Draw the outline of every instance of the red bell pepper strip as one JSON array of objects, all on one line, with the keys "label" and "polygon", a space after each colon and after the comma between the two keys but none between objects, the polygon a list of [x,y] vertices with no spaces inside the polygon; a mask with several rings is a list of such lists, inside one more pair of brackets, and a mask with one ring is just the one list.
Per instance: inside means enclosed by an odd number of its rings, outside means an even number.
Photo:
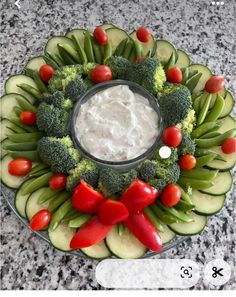
[{"label": "red bell pepper strip", "polygon": [[158,191],[153,187],[146,183],[141,180],[137,179],[129,186],[122,196],[120,201],[125,204],[125,205],[130,213],[134,213],[138,211],[143,209],[154,202],[158,195]]},{"label": "red bell pepper strip", "polygon": [[138,238],[141,243],[151,250],[156,252],[159,253],[162,251],[162,242],[160,236],[155,227],[144,212],[143,211],[139,211],[139,212],[132,214],[131,213],[126,221],[124,221],[124,225]]},{"label": "red bell pepper strip", "polygon": [[97,212],[98,207],[101,203],[105,201],[105,199],[103,195],[95,190],[88,184],[83,180],[81,180],[79,184],[75,189],[73,193],[72,200],[72,204],[75,209],[82,212],[90,214]]},{"label": "red bell pepper strip", "polygon": [[88,247],[98,243],[104,239],[110,231],[112,229],[112,225],[104,224],[96,217],[98,216],[95,216],[89,220],[86,224],[81,227],[73,237],[70,243],[70,248],[74,249],[78,249]]},{"label": "red bell pepper strip", "polygon": [[98,217],[100,221],[106,224],[115,224],[123,221],[127,219],[129,215],[129,213],[126,207],[122,202],[109,199],[104,202],[105,203],[100,204],[99,208],[98,209]]}]

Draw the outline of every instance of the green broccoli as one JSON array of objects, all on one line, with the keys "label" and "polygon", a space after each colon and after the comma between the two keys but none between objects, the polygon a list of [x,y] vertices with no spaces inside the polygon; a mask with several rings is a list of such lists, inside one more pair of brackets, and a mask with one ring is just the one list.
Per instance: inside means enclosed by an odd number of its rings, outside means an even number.
[{"label": "green broccoli", "polygon": [[121,175],[122,179],[122,185],[123,183],[122,187],[121,192],[124,192],[130,185],[136,178],[137,180],[138,175],[138,172],[134,169],[130,170],[130,171],[126,173],[122,173]]},{"label": "green broccoli", "polygon": [[88,86],[80,76],[79,75],[76,79],[71,81],[66,85],[65,90],[65,96],[69,98],[74,102],[78,101],[81,97],[87,90],[88,88]]},{"label": "green broccoli", "polygon": [[194,109],[190,109],[188,112],[187,116],[182,121],[182,122],[177,124],[176,126],[184,131],[189,132],[187,133],[191,133],[193,130],[195,123],[196,119],[195,115],[195,111]]},{"label": "green broccoli", "polygon": [[160,157],[159,151],[160,149],[164,144],[160,144],[156,150],[153,155],[153,159],[168,166],[171,164],[172,164],[178,160],[178,153],[177,148],[172,148],[171,146],[170,150],[171,148],[171,154],[169,158],[164,159]]},{"label": "green broccoli", "polygon": [[156,177],[157,167],[157,162],[153,160],[145,160],[139,167],[139,178],[147,182],[152,179]]},{"label": "green broccoli", "polygon": [[148,181],[148,184],[152,186],[157,189],[158,192],[160,192],[166,187],[167,183],[164,179],[154,178],[156,179],[152,179]]},{"label": "green broccoli", "polygon": [[107,59],[105,64],[109,67],[111,68],[112,72],[113,79],[126,79],[129,71],[127,71],[131,64],[131,62],[125,58],[121,56],[112,56],[108,59]]},{"label": "green broccoli", "polygon": [[113,196],[115,194],[122,191],[124,187],[123,179],[122,175],[115,170],[114,170],[110,168],[102,168],[100,171],[99,175],[98,188],[103,194],[104,196],[109,197]]},{"label": "green broccoli", "polygon": [[95,163],[89,160],[85,159],[82,159],[78,164],[70,173],[70,174],[67,179],[67,183],[66,186],[67,190],[72,192],[74,189],[79,183],[81,179],[85,180],[88,184],[95,188],[97,187],[98,181],[99,172],[97,167]]},{"label": "green broccoli", "polygon": [[68,173],[76,166],[80,159],[79,151],[74,148],[71,138],[68,136],[62,138],[50,137],[44,137],[39,140],[37,148],[40,157],[44,163],[50,166],[53,172],[64,173]]},{"label": "green broccoli", "polygon": [[176,183],[179,178],[180,174],[180,168],[177,163],[173,163],[168,166],[165,165],[165,164],[158,162],[157,163],[157,174],[156,172],[157,178],[159,178],[165,180],[168,184],[171,183]]},{"label": "green broccoli", "polygon": [[83,65],[82,72],[82,74],[86,76],[89,75],[90,71],[95,68],[98,64],[89,62],[89,63]]},{"label": "green broccoli", "polygon": [[39,106],[37,112],[37,124],[38,128],[40,131],[44,131],[48,136],[52,136],[61,137],[68,135],[69,131],[69,127],[68,127],[71,115],[71,113],[64,110],[48,104],[43,102]]},{"label": "green broccoli", "polygon": [[194,154],[195,150],[196,147],[195,142],[191,137],[189,133],[185,131],[183,131],[182,134],[182,141],[179,147],[178,148],[178,153],[181,157],[181,155],[190,154]]},{"label": "green broccoli", "polygon": [[73,106],[72,101],[69,99],[64,97],[64,96],[63,92],[59,91],[57,91],[52,94],[46,93],[42,94],[41,98],[41,102],[44,102],[48,104],[51,104],[58,108],[66,109],[71,109]]}]

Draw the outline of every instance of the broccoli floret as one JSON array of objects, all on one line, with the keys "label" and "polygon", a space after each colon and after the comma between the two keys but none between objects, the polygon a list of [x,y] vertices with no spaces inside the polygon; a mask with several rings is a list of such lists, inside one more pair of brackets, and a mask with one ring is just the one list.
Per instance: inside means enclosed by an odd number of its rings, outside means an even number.
[{"label": "broccoli floret", "polygon": [[82,72],[83,75],[89,75],[90,71],[95,68],[98,64],[94,63],[90,63],[90,62],[88,63],[83,65]]},{"label": "broccoli floret", "polygon": [[121,174],[122,176],[122,182],[123,186],[122,187],[121,192],[124,192],[130,185],[136,178],[137,180],[138,174],[138,172],[134,169],[130,170],[129,172]]},{"label": "broccoli floret", "polygon": [[80,76],[73,80],[71,81],[66,85],[65,90],[65,96],[69,98],[74,102],[78,101],[85,92],[87,91],[88,87],[87,85],[81,77]]},{"label": "broccoli floret", "polygon": [[100,171],[99,175],[98,188],[106,197],[110,197],[119,192],[123,190],[123,178],[121,174],[114,170],[110,168],[102,168]]},{"label": "broccoli floret", "polygon": [[78,164],[70,173],[70,174],[67,179],[67,182],[66,187],[68,191],[73,191],[74,189],[79,183],[81,179],[85,180],[88,184],[95,188],[96,186],[97,188],[99,172],[97,167],[94,162],[91,161],[86,159],[82,159]]},{"label": "broccoli floret", "polygon": [[152,186],[157,189],[158,192],[160,192],[166,187],[167,183],[164,179],[156,179],[158,178],[149,180],[148,184]]},{"label": "broccoli floret", "polygon": [[69,131],[69,127],[68,127],[71,116],[71,113],[64,110],[58,108],[53,105],[50,105],[46,103],[41,103],[38,108],[37,113],[37,124],[38,128],[40,131],[44,131],[48,136],[52,136],[61,137],[68,135]]},{"label": "broccoli floret", "polygon": [[190,154],[194,154],[195,150],[196,147],[195,142],[191,137],[189,133],[185,131],[183,131],[182,134],[182,141],[179,147],[178,148],[178,153],[181,157],[181,155]]},{"label": "broccoli floret", "polygon": [[164,144],[160,144],[156,150],[153,155],[153,159],[166,165],[166,166],[170,166],[168,165],[172,164],[178,160],[178,153],[177,148],[172,148],[174,147],[169,148],[171,149],[171,154],[169,158],[164,159],[160,157],[159,151],[162,146],[164,146]]},{"label": "broccoli floret", "polygon": [[112,56],[108,59],[107,59],[105,64],[109,67],[111,68],[112,72],[113,79],[126,79],[128,71],[127,71],[131,64],[130,61],[123,57],[119,56]]},{"label": "broccoli floret", "polygon": [[57,91],[52,94],[46,93],[48,94],[43,94],[41,97],[41,101],[47,103],[47,104],[51,104],[58,108],[62,108],[68,110],[66,109],[71,109],[73,106],[72,102],[69,98],[65,98],[63,92],[59,91]]},{"label": "broccoli floret", "polygon": [[177,124],[176,126],[184,131],[189,132],[187,133],[191,133],[193,130],[193,128],[195,124],[196,119],[195,115],[195,111],[194,109],[190,109],[188,112],[187,116],[186,117],[182,122]]},{"label": "broccoli floret", "polygon": [[165,94],[169,94],[173,92],[173,91],[180,90],[186,90],[186,86],[185,86],[181,84],[174,84],[169,82],[165,82],[163,86],[163,90],[162,88],[161,92],[158,93],[158,95]]},{"label": "broccoli floret", "polygon": [[145,160],[139,167],[139,178],[147,182],[152,179],[156,177],[157,167],[157,162],[153,160]]},{"label": "broccoli floret", "polygon": [[157,178],[159,178],[165,180],[168,184],[171,183],[176,183],[179,178],[180,174],[180,169],[177,163],[169,164],[171,165],[167,166],[165,164],[158,162],[157,163],[157,173],[156,171]]},{"label": "broccoli floret", "polygon": [[79,151],[74,148],[71,138],[68,136],[62,138],[50,137],[44,137],[39,140],[37,148],[40,157],[44,163],[48,164],[51,168],[53,172],[64,173],[69,173],[71,169],[73,169],[79,161],[80,157]]}]

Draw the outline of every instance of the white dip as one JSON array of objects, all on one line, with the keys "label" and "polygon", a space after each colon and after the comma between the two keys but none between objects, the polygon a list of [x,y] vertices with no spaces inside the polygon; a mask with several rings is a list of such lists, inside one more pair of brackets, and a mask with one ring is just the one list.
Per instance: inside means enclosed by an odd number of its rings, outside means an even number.
[{"label": "white dip", "polygon": [[149,101],[142,96],[131,91],[127,85],[118,85],[107,89],[100,92],[91,97],[88,101],[81,105],[75,124],[75,129],[76,135],[83,148],[92,155],[100,159],[108,161],[123,161],[132,159],[139,156],[149,149],[153,144],[158,134],[158,116],[156,112],[149,103]]}]

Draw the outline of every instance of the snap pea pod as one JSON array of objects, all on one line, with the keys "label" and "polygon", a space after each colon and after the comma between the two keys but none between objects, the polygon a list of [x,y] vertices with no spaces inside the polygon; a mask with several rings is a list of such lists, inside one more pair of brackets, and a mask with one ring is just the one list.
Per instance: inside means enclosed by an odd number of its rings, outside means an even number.
[{"label": "snap pea pod", "polygon": [[236,133],[236,129],[234,128],[218,136],[212,138],[206,139],[195,139],[195,142],[198,147],[203,148],[209,148],[214,146],[218,146],[222,144],[224,141],[226,139],[230,137],[235,137]]},{"label": "snap pea pod", "polygon": [[70,220],[68,226],[74,228],[79,228],[87,222],[91,217],[92,216],[87,214],[84,214],[80,215],[76,218],[72,220]]},{"label": "snap pea pod", "polygon": [[44,169],[48,169],[49,168],[48,165],[47,165],[43,163],[41,163],[37,164],[35,167],[34,166],[30,172],[30,174],[35,173]]},{"label": "snap pea pod", "polygon": [[63,60],[60,56],[61,55],[51,52],[46,52],[46,58],[50,58],[53,62],[54,60],[54,63],[60,67],[64,66],[65,64]]},{"label": "snap pea pod", "polygon": [[209,94],[206,99],[203,106],[200,111],[198,117],[197,122],[197,126],[201,125],[204,121],[208,112],[210,105],[212,96],[210,95],[212,94]]},{"label": "snap pea pod", "polygon": [[189,74],[189,68],[187,67],[183,69],[182,70],[182,82],[180,83],[185,84],[188,78]]},{"label": "snap pea pod", "polygon": [[111,43],[108,43],[104,45],[104,52],[103,59],[103,63],[106,63],[107,59],[111,57],[112,55],[112,48]]},{"label": "snap pea pod", "polygon": [[19,106],[15,106],[14,105],[13,110],[15,113],[18,118],[23,110],[19,107]]},{"label": "snap pea pod", "polygon": [[124,224],[123,223],[119,223],[118,226],[118,232],[119,236],[122,236],[124,234],[125,228]]},{"label": "snap pea pod", "polygon": [[188,196],[188,192],[187,194],[185,190],[184,192],[184,190],[179,184],[178,186],[181,192],[181,198],[185,201],[190,204],[192,204],[192,200],[191,199],[189,194]]},{"label": "snap pea pod", "polygon": [[212,122],[216,121],[219,117],[224,107],[225,103],[225,101],[223,97],[218,94],[217,95],[213,108],[210,111],[208,115],[206,116],[205,121],[206,122]]},{"label": "snap pea pod", "polygon": [[38,72],[36,71],[33,72],[33,77],[32,77],[34,80],[38,88],[41,93],[46,93],[48,92],[47,88],[45,84],[41,79]]},{"label": "snap pea pod", "polygon": [[[215,153],[214,151],[207,149],[202,148],[198,148],[194,151],[196,152],[194,153],[196,157],[199,157],[213,153]],[[226,159],[224,157],[219,154],[216,154],[218,155],[214,158],[217,160],[220,160],[226,162]]]},{"label": "snap pea pod", "polygon": [[50,171],[48,169],[44,169],[37,172],[28,174],[30,175],[28,176],[30,177],[37,177],[42,175]]},{"label": "snap pea pod", "polygon": [[65,63],[67,65],[71,65],[76,64],[75,60],[72,58],[64,48],[63,45],[59,44],[57,44],[57,47],[61,57]]},{"label": "snap pea pod", "polygon": [[150,58],[151,56],[151,50],[148,50],[147,54],[146,55],[147,58]]},{"label": "snap pea pod", "polygon": [[[45,54],[44,59],[47,65],[50,65],[54,70],[58,70],[59,68],[58,64],[48,56],[46,55]],[[64,66],[64,63],[63,64]]]},{"label": "snap pea pod", "polygon": [[171,207],[167,207],[160,204],[159,203],[160,208],[168,213],[169,213],[175,217],[179,220],[183,221],[184,222],[189,222],[193,221],[193,219],[185,213],[183,211],[175,209],[176,208]]},{"label": "snap pea pod", "polygon": [[198,138],[208,132],[216,127],[220,127],[218,126],[220,125],[215,122],[207,122],[209,123],[204,123],[199,126],[193,130],[191,134],[192,138]]},{"label": "snap pea pod", "polygon": [[218,173],[218,170],[213,170],[201,169],[195,168],[197,169],[194,169],[186,171],[181,171],[181,175],[179,176],[190,178],[202,180],[206,180],[209,181],[214,179]]},{"label": "snap pea pod", "polygon": [[42,138],[43,137],[43,133],[39,132],[35,132],[33,133],[27,133],[11,134],[7,135],[8,139],[12,141],[12,142],[21,143],[25,141],[26,142],[36,141]]},{"label": "snap pea pod", "polygon": [[74,43],[76,49],[80,57],[82,64],[86,64],[88,62],[86,54],[84,50],[80,44],[79,40],[78,39],[75,35],[72,35],[71,38]]},{"label": "snap pea pod", "polygon": [[126,38],[122,40],[118,45],[114,52],[114,56],[121,56],[124,51],[125,47],[126,47],[126,43],[128,40],[128,38]]},{"label": "snap pea pod", "polygon": [[47,201],[51,198],[57,195],[60,191],[53,190],[52,188],[48,187],[46,188],[45,188],[38,198],[38,203],[41,204]]},{"label": "snap pea pod", "polygon": [[64,45],[61,45],[67,53],[73,60],[79,64],[81,64],[81,62],[82,62],[78,53],[77,52],[71,45],[67,44],[62,44]]},{"label": "snap pea pod", "polygon": [[11,122],[20,127],[26,132],[35,132],[39,130],[34,126],[25,125],[21,122],[19,118],[11,116],[10,115],[7,119]]},{"label": "snap pea pod", "polygon": [[129,61],[131,62],[135,62],[136,58],[136,54],[134,50],[132,50],[128,58]]},{"label": "snap pea pod", "polygon": [[150,207],[146,207],[144,210],[144,211],[150,220],[158,231],[163,232],[164,230],[163,226],[156,216],[155,214]]},{"label": "snap pea pod", "polygon": [[38,177],[35,179],[33,179],[31,183],[27,184],[27,185],[22,191],[22,195],[25,195],[33,192],[43,187],[48,185],[48,182],[51,177],[53,174],[52,172],[48,172],[43,175]]},{"label": "snap pea pod", "polygon": [[129,39],[126,44],[126,46],[123,53],[122,54],[123,57],[127,59],[128,59],[130,55],[132,50],[133,50],[133,40],[131,39]]},{"label": "snap pea pod", "polygon": [[8,151],[8,152],[11,156],[11,157],[15,159],[16,158],[26,158],[32,161],[32,162],[36,162],[40,161],[40,158],[38,152],[35,150],[31,150],[33,151]]},{"label": "snap pea pod", "polygon": [[142,52],[142,47],[139,41],[134,39],[133,38],[134,49],[135,55],[135,59],[139,58],[140,57],[143,55]]},{"label": "snap pea pod", "polygon": [[36,112],[37,110],[37,108],[32,105],[28,100],[21,97],[19,96],[17,96],[15,97],[17,102],[22,109],[27,111]]},{"label": "snap pea pod", "polygon": [[25,83],[23,83],[19,85],[16,86],[18,87],[29,94],[33,96],[34,98],[39,99],[41,98],[41,94],[40,91],[33,87]]},{"label": "snap pea pod", "polygon": [[14,124],[15,123],[10,123],[9,121],[9,126],[6,127],[10,129],[13,131],[14,131],[14,132],[19,134],[20,133],[26,133],[26,131],[20,127]]},{"label": "snap pea pod", "polygon": [[71,200],[70,197],[71,197],[71,193],[67,192],[63,192],[61,193],[56,197],[50,201],[48,208],[49,211],[52,212],[55,210],[66,201],[69,199],[70,200]]},{"label": "snap pea pod", "polygon": [[196,159],[196,164],[195,168],[197,168],[202,167],[206,165],[210,162],[216,158],[217,154],[213,153],[211,153],[204,156],[198,157]]},{"label": "snap pea pod", "polygon": [[186,201],[181,200],[178,202],[179,203],[175,205],[175,209],[185,212],[192,210],[196,207],[192,204],[187,203]]},{"label": "snap pea pod", "polygon": [[194,89],[198,83],[202,75],[202,73],[198,73],[194,75],[187,80],[185,84],[187,86],[191,93],[192,93]]},{"label": "snap pea pod", "polygon": [[207,133],[203,135],[200,137],[201,139],[212,138],[216,136],[218,136],[222,134],[216,131],[212,131],[212,132]]},{"label": "snap pea pod", "polygon": [[202,190],[210,187],[214,184],[210,181],[201,180],[191,179],[193,178],[180,177],[178,181],[178,185],[179,183],[182,187],[191,186],[193,189]]},{"label": "snap pea pod", "polygon": [[165,68],[166,71],[170,68],[174,66],[176,61],[176,57],[174,52],[173,51],[169,59],[164,68]]},{"label": "snap pea pod", "polygon": [[196,114],[198,114],[200,109],[200,106],[201,96],[200,96],[196,98],[193,103],[193,107],[195,111]]},{"label": "snap pea pod", "polygon": [[96,63],[101,64],[102,64],[102,55],[100,47],[93,37],[91,37],[92,48],[93,50],[95,61]]},{"label": "snap pea pod", "polygon": [[95,62],[95,58],[94,56],[92,44],[91,37],[90,33],[87,31],[86,30],[84,41],[84,50],[86,54],[88,61],[89,62],[93,62],[93,63]]},{"label": "snap pea pod", "polygon": [[2,145],[3,149],[13,151],[24,151],[33,150],[37,148],[37,142],[32,142],[18,143],[10,142],[5,144],[3,143]]},{"label": "snap pea pod", "polygon": [[161,209],[157,204],[154,203],[150,206],[151,208],[155,214],[163,223],[167,224],[171,224],[176,222],[177,220],[176,218],[169,214],[165,214],[167,213]]},{"label": "snap pea pod", "polygon": [[51,219],[48,230],[51,231],[55,230],[61,222],[62,219],[72,210],[73,210],[73,207],[71,203],[71,199],[68,199],[54,212],[51,218]]},{"label": "snap pea pod", "polygon": [[63,218],[61,222],[63,223],[64,222],[69,222],[69,221],[74,219],[78,217],[79,214],[83,214],[81,213],[80,213],[74,209],[72,210]]},{"label": "snap pea pod", "polygon": [[189,76],[188,77],[189,79],[196,75],[197,73],[198,75],[198,70],[191,70],[193,71],[189,71]]}]

